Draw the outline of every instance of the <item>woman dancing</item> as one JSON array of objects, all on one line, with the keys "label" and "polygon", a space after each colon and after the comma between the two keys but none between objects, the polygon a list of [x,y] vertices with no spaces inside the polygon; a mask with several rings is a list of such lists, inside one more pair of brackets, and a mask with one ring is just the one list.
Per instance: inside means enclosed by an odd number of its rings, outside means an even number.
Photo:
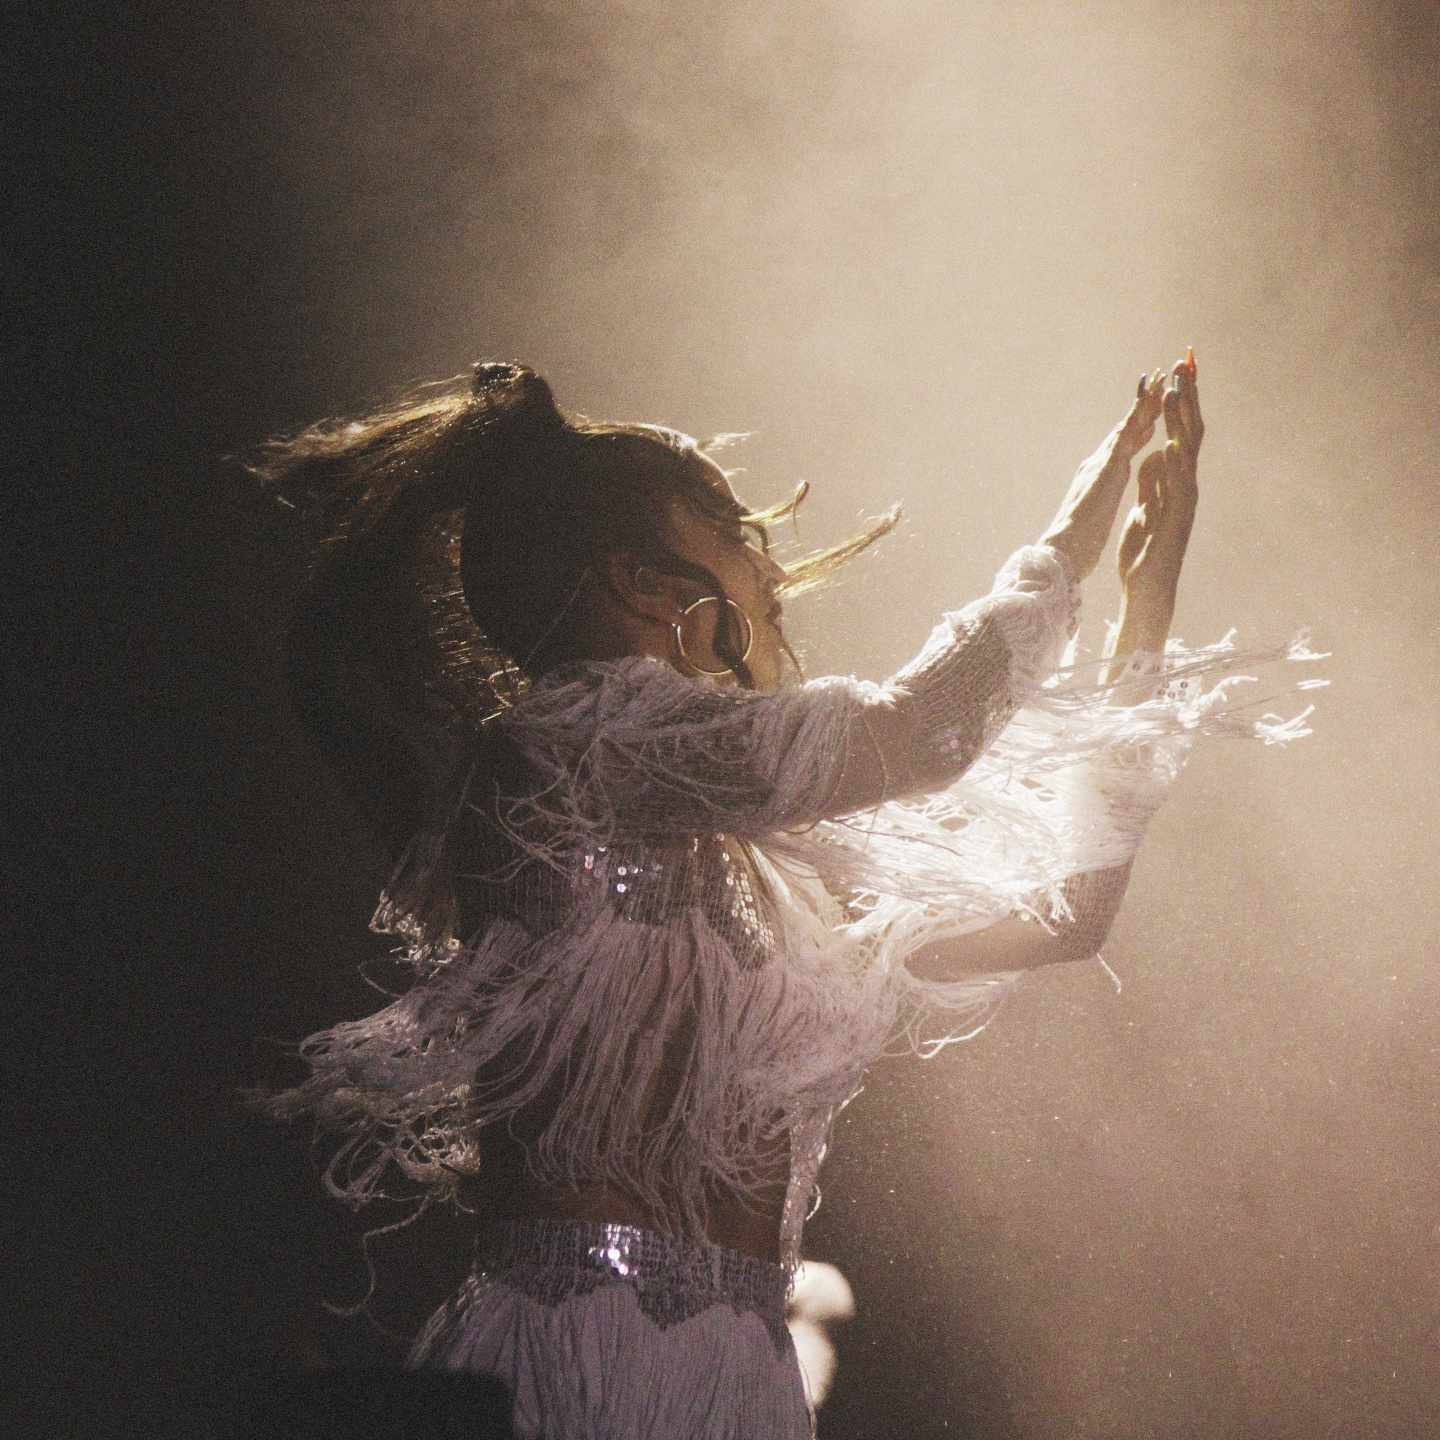
[{"label": "woman dancing", "polygon": [[[497,1377],[510,1389],[516,1435],[552,1437],[803,1437],[814,1421],[784,1318],[830,1123],[875,1057],[901,1046],[927,1053],[982,1026],[1019,971],[1095,955],[1116,913],[1144,827],[1197,732],[1302,734],[1298,722],[1249,721],[1195,677],[1235,658],[1215,651],[1164,653],[1194,511],[1202,425],[1193,359],[1142,379],[1130,412],[1079,471],[1050,528],[1004,564],[989,595],[942,619],[911,663],[883,685],[836,677],[796,684],[780,605],[894,524],[888,515],[852,540],[785,569],[769,553],[766,529],[799,502],[752,512],[705,445],[659,426],[594,423],[559,411],[544,380],[523,366],[479,364],[467,384],[436,387],[358,423],[321,425],[268,447],[257,471],[320,517],[325,543],[289,635],[290,680],[300,713],[393,853],[395,867],[374,924],[401,937],[416,980],[392,1005],[307,1039],[308,1079],[264,1101],[274,1115],[310,1117],[338,1139],[327,1183],[355,1204],[378,1196],[396,1172],[478,1215],[477,1267],[416,1341],[411,1363]],[[1168,443],[1145,460],[1119,547],[1121,617],[1106,661],[1090,670],[1064,664],[1083,582],[1097,567],[1137,458],[1163,414]]]}]

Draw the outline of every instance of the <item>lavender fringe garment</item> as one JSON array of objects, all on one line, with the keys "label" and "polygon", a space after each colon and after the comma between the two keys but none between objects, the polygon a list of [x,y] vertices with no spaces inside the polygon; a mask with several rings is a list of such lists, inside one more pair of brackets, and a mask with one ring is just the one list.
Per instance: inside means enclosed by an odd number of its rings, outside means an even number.
[{"label": "lavender fringe garment", "polygon": [[[1305,734],[1304,717],[1253,716],[1237,694],[1236,667],[1317,658],[1301,644],[1242,655],[1230,643],[1136,659],[1116,685],[1062,661],[1078,615],[1078,594],[1055,551],[1035,545],[1011,557],[988,596],[941,620],[916,659],[884,686],[834,677],[770,695],[719,688],[644,657],[590,664],[546,678],[496,723],[527,764],[521,794],[458,794],[450,819],[475,806],[506,839],[500,858],[457,853],[458,826],[441,823],[416,838],[382,899],[375,925],[404,937],[417,981],[383,1010],[309,1036],[302,1048],[310,1078],[265,1102],[275,1116],[311,1118],[338,1139],[326,1183],[353,1204],[376,1197],[394,1170],[444,1195],[484,1165],[483,1132],[547,1098],[553,1108],[528,1157],[538,1178],[552,1184],[608,1181],[641,1199],[676,1238],[703,1244],[706,1194],[718,1186],[750,1191],[786,1144],[792,1160],[781,1235],[783,1266],[793,1273],[830,1125],[875,1057],[901,1049],[927,1054],[982,1027],[1016,978],[1003,972],[944,982],[919,980],[905,962],[1019,913],[1056,936],[1055,959],[1095,953],[1107,932],[1144,829],[1199,735],[1241,736],[1277,744]],[[910,741],[903,755],[888,752],[871,723],[884,711],[902,711]],[[832,797],[855,794],[855,776],[873,776],[869,808],[841,816]],[[460,891],[483,921],[457,934]]]},{"label": "lavender fringe garment", "polygon": [[[642,657],[585,666],[541,685],[499,721],[528,763],[532,786],[494,802],[512,843],[506,864],[469,877],[445,830],[419,837],[383,900],[376,923],[408,937],[418,981],[382,1011],[313,1035],[302,1046],[311,1077],[267,1102],[277,1116],[309,1115],[341,1139],[328,1174],[333,1190],[356,1203],[377,1194],[391,1168],[443,1190],[484,1164],[479,1134],[566,1083],[530,1161],[552,1183],[611,1181],[641,1198],[679,1234],[702,1241],[706,1185],[750,1186],[787,1136],[794,1160],[783,1256],[793,1266],[829,1122],[874,1058],[897,1047],[930,1049],[981,1027],[1014,979],[1004,973],[925,983],[906,970],[906,957],[1020,912],[1097,946],[1110,917],[1077,916],[1065,894],[1070,877],[1125,868],[1196,734],[1248,735],[1273,743],[1305,734],[1303,719],[1250,718],[1233,700],[1234,676],[1202,692],[1207,673],[1280,657],[1313,658],[1303,647],[1244,657],[1223,644],[1134,666],[1118,687],[1102,687],[1074,669],[1053,679],[1076,618],[1076,593],[1054,551],[1028,546],[1009,561],[990,595],[941,621],[916,660],[885,686],[832,677],[767,696],[719,688]],[[936,777],[929,795],[890,799],[868,718],[886,707],[908,707],[915,736],[906,771]],[[487,923],[465,937],[448,932],[456,876],[494,897]],[[858,766],[877,775],[874,809],[838,818],[826,802]],[[663,1061],[674,1088],[662,1098],[648,1082]]]}]

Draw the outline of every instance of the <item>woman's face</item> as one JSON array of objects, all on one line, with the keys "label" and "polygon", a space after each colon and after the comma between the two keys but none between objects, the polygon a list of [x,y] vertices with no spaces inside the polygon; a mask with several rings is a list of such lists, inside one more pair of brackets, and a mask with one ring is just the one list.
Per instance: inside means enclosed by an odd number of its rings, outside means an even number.
[{"label": "woman's face", "polygon": [[[702,455],[697,457],[705,467],[707,482],[738,518],[730,522],[703,513],[681,501],[673,501],[669,517],[670,538],[677,556],[707,569],[720,583],[726,595],[744,612],[753,631],[753,642],[746,662],[758,690],[776,689],[784,674],[787,656],[781,624],[781,606],[776,592],[786,577],[784,569],[763,550],[763,535],[740,525],[738,516],[747,512],[736,497],[727,476],[718,464]],[[714,638],[722,606],[706,603],[683,620],[686,652],[700,669],[725,669],[724,662],[714,656]]]}]

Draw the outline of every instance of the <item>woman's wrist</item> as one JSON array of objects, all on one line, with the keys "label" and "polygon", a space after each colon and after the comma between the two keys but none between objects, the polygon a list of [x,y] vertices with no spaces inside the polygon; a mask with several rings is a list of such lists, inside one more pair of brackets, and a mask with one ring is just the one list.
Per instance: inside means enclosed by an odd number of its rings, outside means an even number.
[{"label": "woman's wrist", "polygon": [[1128,585],[1123,589],[1118,626],[1115,633],[1114,655],[1123,656],[1135,651],[1163,652],[1169,634],[1174,612],[1176,595],[1174,586],[1150,588]]}]

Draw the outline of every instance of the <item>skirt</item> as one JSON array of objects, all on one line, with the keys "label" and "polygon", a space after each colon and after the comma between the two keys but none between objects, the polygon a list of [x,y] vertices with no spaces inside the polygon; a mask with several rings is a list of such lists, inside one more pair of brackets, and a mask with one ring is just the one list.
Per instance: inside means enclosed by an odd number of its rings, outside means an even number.
[{"label": "skirt", "polygon": [[511,1394],[513,1436],[534,1440],[814,1440],[814,1416],[785,1317],[787,1282],[782,1267],[719,1247],[686,1242],[628,1225],[527,1219],[493,1228],[478,1244],[476,1267],[457,1293],[429,1321],[411,1351],[410,1367],[460,1372],[499,1380]]}]

